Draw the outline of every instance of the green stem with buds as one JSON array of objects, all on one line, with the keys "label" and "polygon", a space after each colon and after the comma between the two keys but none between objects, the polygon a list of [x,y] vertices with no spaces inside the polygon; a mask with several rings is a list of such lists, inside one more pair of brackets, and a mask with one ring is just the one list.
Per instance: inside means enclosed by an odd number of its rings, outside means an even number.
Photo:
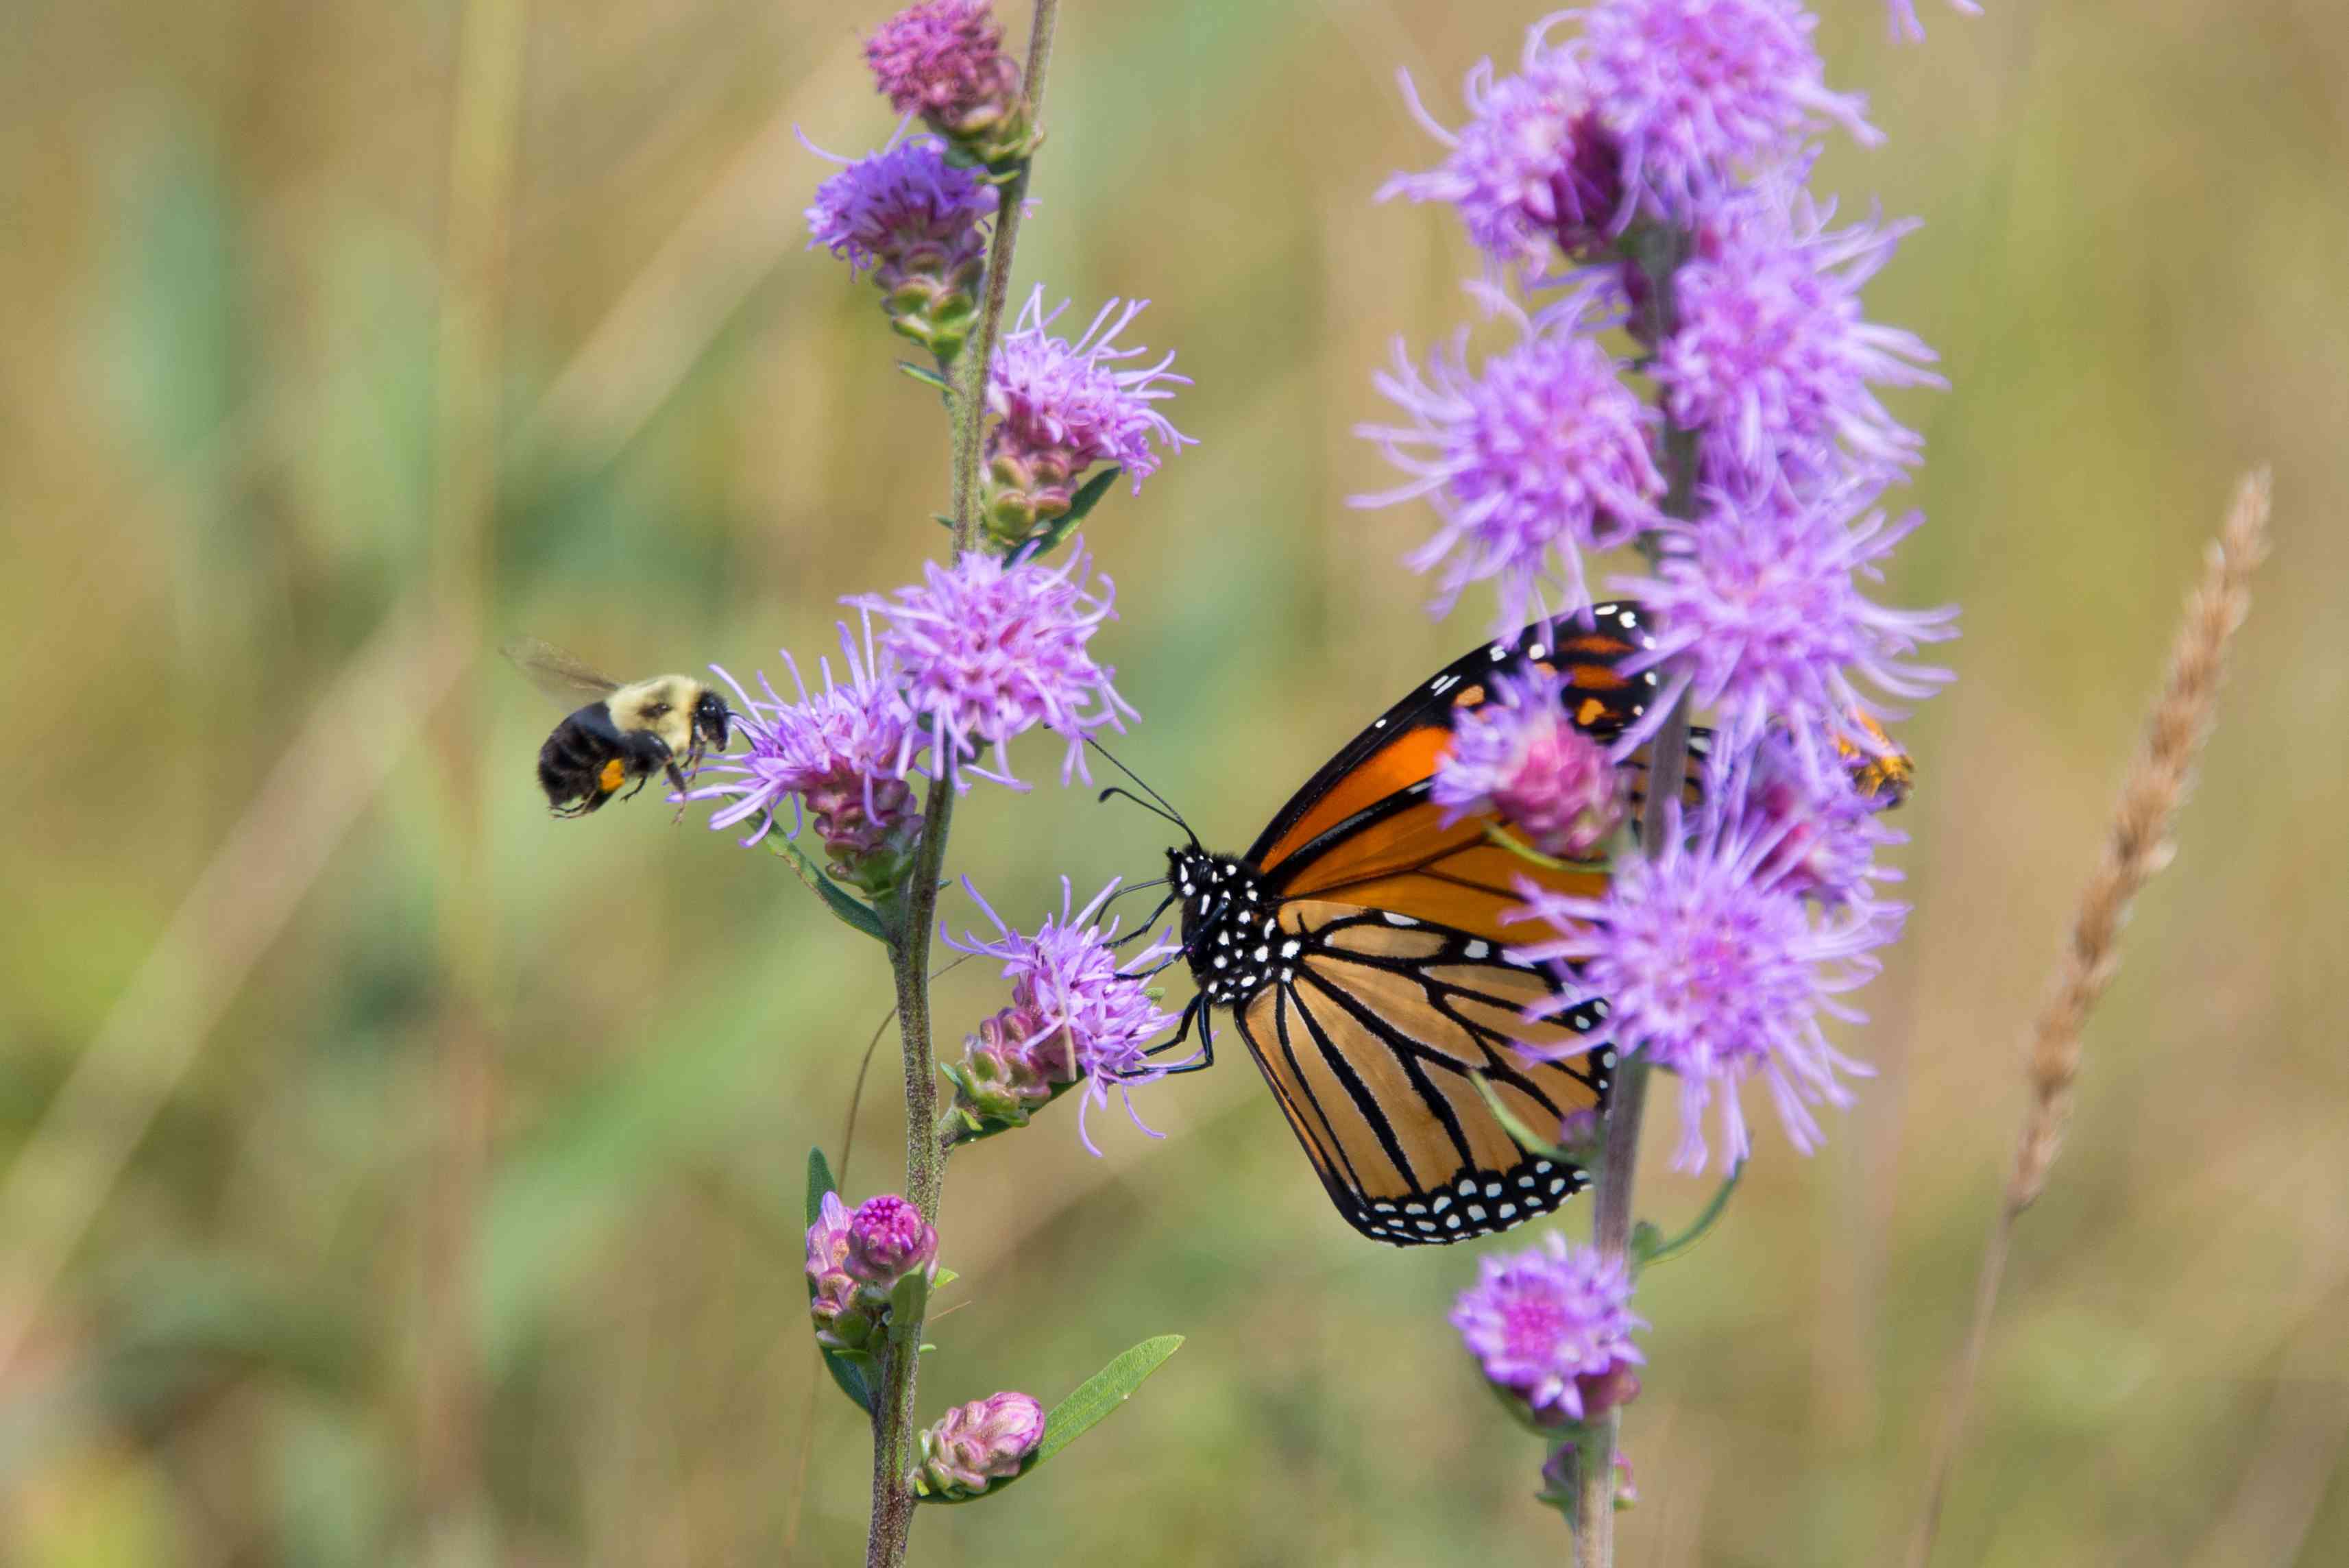
[{"label": "green stem with buds", "polygon": [[[938,1219],[946,1154],[938,1131],[936,1068],[928,988],[929,954],[954,799],[943,768],[926,791],[922,836],[889,938],[903,1052],[906,1137],[905,1195],[934,1226]],[[1030,167],[1024,159],[1003,187],[989,251],[979,321],[959,354],[953,379],[953,554],[958,558],[978,546],[980,457],[983,450],[986,377],[1001,327]],[[897,1568],[905,1561],[916,1502],[910,1485],[922,1313],[893,1329],[890,1346],[883,1353],[873,1409],[874,1464],[866,1568]],[[1036,0],[1025,81],[1027,124],[1039,129],[1059,0]]]},{"label": "green stem with buds", "polygon": [[[1651,1068],[1645,1059],[1619,1047],[1609,1104],[1605,1117],[1604,1152],[1594,1178],[1593,1243],[1603,1258],[1622,1264],[1627,1259],[1632,1230],[1632,1194],[1639,1141]],[[1574,1557],[1578,1568],[1611,1568],[1614,1561],[1615,1459],[1621,1416],[1618,1408],[1589,1422],[1578,1460]],[[1639,826],[1640,852],[1653,854],[1674,826],[1670,807],[1681,798],[1687,772],[1690,706],[1682,694],[1651,743],[1644,806]],[[1674,326],[1673,278],[1688,252],[1688,235],[1661,226],[1640,225],[1625,237],[1623,250],[1644,273],[1649,286],[1643,337],[1651,346],[1663,343]],[[1695,508],[1695,432],[1681,429],[1667,418],[1661,445],[1667,490],[1661,511],[1673,518],[1692,519]],[[1640,542],[1652,562],[1658,555],[1655,542],[1647,538]]]}]

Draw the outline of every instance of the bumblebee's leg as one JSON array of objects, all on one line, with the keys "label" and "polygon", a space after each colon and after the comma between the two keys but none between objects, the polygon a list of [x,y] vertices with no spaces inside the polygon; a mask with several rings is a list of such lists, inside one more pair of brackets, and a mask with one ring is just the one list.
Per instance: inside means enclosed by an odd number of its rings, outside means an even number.
[{"label": "bumblebee's leg", "polygon": [[[667,765],[667,776],[676,795],[682,796],[688,788],[689,771],[698,766],[703,755],[703,744],[697,738],[683,760],[682,769],[674,758]],[[672,825],[681,821],[688,803],[679,799],[672,820]]]},{"label": "bumblebee's leg", "polygon": [[622,748],[626,760],[626,772],[637,780],[625,798],[632,799],[644,789],[655,773],[666,768],[674,774],[674,766],[669,748],[659,737],[646,731],[632,731],[623,737]]}]

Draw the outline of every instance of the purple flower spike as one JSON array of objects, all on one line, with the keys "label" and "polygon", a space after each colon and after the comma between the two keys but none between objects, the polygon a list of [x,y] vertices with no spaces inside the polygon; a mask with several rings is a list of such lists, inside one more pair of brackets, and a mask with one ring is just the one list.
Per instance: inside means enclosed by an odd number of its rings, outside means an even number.
[{"label": "purple flower spike", "polygon": [[927,0],[894,15],[869,40],[864,53],[878,87],[900,115],[918,114],[938,133],[968,147],[979,161],[988,163],[1028,151],[1019,67],[1002,49],[1001,29],[986,0]]},{"label": "purple flower spike", "polygon": [[1196,441],[1178,431],[1154,405],[1190,380],[1171,371],[1172,352],[1147,367],[1126,365],[1148,351],[1113,344],[1149,302],[1110,300],[1074,343],[1049,335],[1068,303],[1046,312],[1039,285],[998,348],[988,382],[988,408],[997,421],[988,435],[989,470],[986,511],[990,533],[1008,545],[1026,539],[1037,527],[1068,512],[1080,474],[1099,462],[1118,463],[1131,479],[1135,493],[1162,461],[1159,447],[1170,453]]},{"label": "purple flower spike", "polygon": [[[1708,491],[1704,519],[1667,531],[1657,575],[1632,583],[1658,626],[1658,644],[1626,669],[1661,664],[1679,674],[1700,705],[1715,705],[1733,740],[1748,738],[1774,719],[1787,726],[1808,770],[1823,772],[1836,738],[1872,753],[1881,746],[1858,717],[1877,710],[1854,678],[1898,699],[1922,698],[1951,679],[1947,672],[1913,663],[1909,657],[1922,645],[1953,636],[1953,609],[1910,612],[1884,608],[1864,596],[1864,583],[1881,575],[1878,565],[1919,521],[1915,515],[1889,523],[1880,511],[1855,516],[1874,499],[1859,487],[1844,486],[1812,502],[1789,500],[1782,490],[1743,508],[1722,490]],[[1670,688],[1652,705],[1659,713],[1670,707]]]},{"label": "purple flower spike", "polygon": [[1610,1045],[1624,1055],[1638,1053],[1682,1079],[1682,1135],[1673,1161],[1678,1169],[1702,1170],[1708,1155],[1702,1120],[1718,1089],[1728,1164],[1742,1164],[1752,1148],[1739,1098],[1742,1084],[1754,1077],[1766,1083],[1791,1142],[1807,1154],[1822,1137],[1810,1106],[1851,1102],[1837,1073],[1865,1074],[1868,1069],[1835,1051],[1820,1031],[1819,1014],[1856,1022],[1862,1016],[1836,999],[1871,978],[1878,966],[1870,953],[1898,935],[1900,907],[1857,898],[1825,912],[1806,907],[1791,866],[1772,859],[1782,835],[1775,824],[1757,829],[1733,812],[1709,806],[1693,842],[1681,831],[1676,810],[1661,852],[1619,865],[1606,895],[1594,899],[1560,894],[1522,882],[1530,905],[1521,915],[1546,923],[1554,934],[1512,952],[1513,957],[1557,965],[1566,990],[1535,1004],[1529,1016],[1551,1016],[1602,997],[1610,1005],[1603,1024],[1566,1051],[1536,1054],[1575,1055]]},{"label": "purple flower spike", "polygon": [[1698,253],[1676,275],[1678,329],[1660,348],[1655,373],[1675,424],[1700,430],[1706,478],[1744,490],[1782,476],[1803,482],[1841,471],[1893,473],[1918,461],[1922,441],[1893,418],[1871,389],[1879,386],[1947,386],[1928,366],[1937,357],[1920,337],[1863,320],[1858,294],[1914,225],[1868,223],[1825,232],[1805,199],[1795,196],[1789,212],[1757,199],[1740,202],[1734,218],[1708,222]]},{"label": "purple flower spike", "polygon": [[681,801],[728,800],[709,820],[711,829],[726,829],[757,819],[744,846],[755,844],[773,827],[778,808],[789,798],[810,812],[836,872],[870,892],[895,885],[922,821],[906,774],[927,739],[916,729],[889,659],[874,650],[868,619],[861,647],[843,624],[838,628],[848,680],[838,682],[828,661],[819,661],[823,689],[812,693],[788,652],[782,655],[801,693],[796,704],[782,700],[761,674],[756,696],[719,669],[740,700],[735,717],[748,750],[712,758],[696,774],[696,786],[675,798]]},{"label": "purple flower spike", "polygon": [[1479,1282],[1459,1295],[1450,1318],[1493,1385],[1525,1400],[1537,1418],[1561,1424],[1592,1418],[1637,1392],[1637,1380],[1628,1369],[1645,1359],[1629,1336],[1647,1324],[1630,1312],[1631,1280],[1623,1260],[1607,1261],[1594,1249],[1574,1246],[1552,1232],[1535,1249],[1482,1259]]},{"label": "purple flower spike", "polygon": [[997,1480],[1016,1476],[1040,1440],[1046,1417],[1039,1400],[1023,1393],[1006,1391],[956,1408],[919,1435],[921,1462],[910,1480],[919,1494],[957,1498],[978,1495]]},{"label": "purple flower spike", "polygon": [[[901,775],[926,744],[960,789],[976,777],[1025,789],[1009,770],[1008,742],[1040,725],[1067,740],[1061,779],[1090,778],[1082,755],[1083,738],[1102,727],[1122,731],[1123,717],[1137,717],[1112,686],[1112,670],[1093,661],[1087,645],[1102,624],[1112,617],[1113,584],[1103,575],[1095,588],[1084,585],[1091,562],[1081,545],[1057,570],[1034,562],[1012,565],[982,552],[965,555],[949,566],[926,563],[924,584],[899,589],[895,600],[868,595],[845,602],[889,618],[880,649],[903,673],[904,699],[919,723],[903,735],[895,768]],[[978,765],[989,748],[996,754],[994,771]]]},{"label": "purple flower spike", "polygon": [[1537,665],[1519,675],[1503,674],[1491,682],[1493,701],[1457,717],[1451,749],[1436,768],[1429,798],[1444,809],[1445,826],[1476,811],[1495,811],[1541,853],[1569,860],[1588,860],[1600,849],[1621,818],[1619,774],[1605,748],[1572,727],[1565,710],[1565,676]]},{"label": "purple flower spike", "polygon": [[817,1221],[806,1232],[806,1272],[811,1301],[811,1315],[819,1343],[833,1350],[859,1350],[867,1345],[877,1324],[872,1306],[858,1296],[857,1282],[848,1270],[851,1218],[835,1192],[823,1196]]},{"label": "purple flower spike", "polygon": [[813,246],[820,245],[849,262],[853,276],[871,270],[884,295],[884,306],[897,332],[928,347],[942,360],[952,359],[975,326],[987,245],[986,222],[998,211],[998,191],[966,169],[947,161],[944,142],[933,137],[915,137],[854,162],[823,181],[806,213]]},{"label": "purple flower spike", "polygon": [[900,1279],[916,1272],[935,1274],[937,1235],[915,1205],[894,1193],[866,1199],[849,1218],[844,1269],[859,1284],[885,1295]]},{"label": "purple flower spike", "polygon": [[1004,1043],[1025,1056],[1026,1070],[1054,1083],[1083,1082],[1078,1130],[1088,1151],[1100,1153],[1085,1129],[1085,1113],[1117,1094],[1142,1131],[1158,1137],[1133,1111],[1131,1091],[1188,1062],[1163,1062],[1147,1054],[1150,1047],[1173,1028],[1178,1019],[1161,1009],[1147,989],[1148,981],[1175,947],[1171,934],[1164,934],[1123,963],[1113,944],[1120,922],[1095,923],[1119,884],[1113,880],[1081,909],[1071,911],[1071,889],[1064,877],[1062,912],[1047,917],[1031,936],[1007,924],[966,880],[964,886],[999,932],[993,940],[968,933],[959,941],[941,931],[947,946],[1000,960],[1002,976],[1011,982],[1012,1015],[1030,1030],[1024,1038]]},{"label": "purple flower spike", "polygon": [[1357,507],[1378,507],[1427,496],[1444,522],[1435,538],[1407,559],[1416,570],[1444,569],[1434,614],[1447,614],[1470,583],[1495,580],[1501,603],[1496,624],[1511,630],[1540,613],[1572,614],[1589,603],[1580,552],[1620,546],[1662,521],[1654,504],[1666,486],[1649,449],[1659,419],[1619,377],[1616,362],[1587,334],[1578,300],[1535,323],[1519,315],[1526,335],[1518,346],[1492,357],[1475,377],[1466,366],[1465,331],[1420,371],[1398,342],[1392,368],[1376,377],[1377,387],[1413,418],[1409,426],[1361,425],[1355,433],[1374,441],[1412,480],[1396,490],[1351,499]]},{"label": "purple flower spike", "polygon": [[1623,181],[1641,205],[1657,216],[1682,222],[1739,173],[1792,155],[1830,122],[1866,143],[1881,138],[1864,119],[1861,97],[1828,92],[1811,35],[1817,22],[1797,0],[1609,0],[1587,13],[1577,53],[1592,102],[1621,147]]},{"label": "purple flower spike", "polygon": [[1407,74],[1400,77],[1406,98],[1423,127],[1452,150],[1438,168],[1423,173],[1395,175],[1378,192],[1380,201],[1397,195],[1416,201],[1444,201],[1457,207],[1471,241],[1497,263],[1537,268],[1551,259],[1553,245],[1571,256],[1594,247],[1618,215],[1622,197],[1615,140],[1598,122],[1571,50],[1549,44],[1547,35],[1559,18],[1552,17],[1527,30],[1519,75],[1495,79],[1491,61],[1481,61],[1467,76],[1464,94],[1470,119],[1455,133],[1445,129],[1423,108]]},{"label": "purple flower spike", "polygon": [[1874,882],[1899,880],[1899,872],[1874,862],[1878,849],[1905,841],[1905,836],[1884,826],[1878,818],[1885,802],[1863,792],[1854,782],[1850,765],[1811,772],[1804,767],[1785,732],[1770,729],[1746,751],[1712,758],[1706,771],[1720,789],[1738,793],[1741,811],[1767,848],[1757,873],[1795,893],[1832,905],[1871,897]]}]

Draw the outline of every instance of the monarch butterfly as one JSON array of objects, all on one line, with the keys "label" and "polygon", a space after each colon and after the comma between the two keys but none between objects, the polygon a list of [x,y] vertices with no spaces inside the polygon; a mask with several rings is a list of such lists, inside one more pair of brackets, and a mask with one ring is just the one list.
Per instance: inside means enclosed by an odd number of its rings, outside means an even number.
[{"label": "monarch butterfly", "polygon": [[1472,814],[1447,826],[1427,793],[1458,714],[1490,701],[1490,677],[1539,665],[1563,674],[1568,718],[1594,738],[1613,738],[1643,713],[1658,676],[1619,670],[1634,652],[1653,645],[1635,604],[1599,604],[1588,625],[1542,623],[1456,659],[1367,727],[1300,789],[1241,857],[1210,854],[1196,841],[1168,850],[1170,902],[1180,900],[1181,954],[1198,985],[1177,1040],[1199,1026],[1205,1063],[1212,1060],[1211,1010],[1226,1007],[1341,1216],[1365,1236],[1396,1244],[1445,1243],[1500,1231],[1554,1210],[1588,1181],[1580,1167],[1520,1149],[1478,1089],[1479,1077],[1525,1126],[1556,1129],[1568,1113],[1606,1105],[1612,1051],[1547,1062],[1517,1047],[1564,1046],[1607,1016],[1608,1003],[1596,998],[1539,1023],[1524,1019],[1525,1006],[1558,988],[1549,974],[1510,959],[1504,913],[1520,903],[1518,878],[1587,896],[1604,889],[1603,869],[1540,869],[1488,837],[1497,817]]}]

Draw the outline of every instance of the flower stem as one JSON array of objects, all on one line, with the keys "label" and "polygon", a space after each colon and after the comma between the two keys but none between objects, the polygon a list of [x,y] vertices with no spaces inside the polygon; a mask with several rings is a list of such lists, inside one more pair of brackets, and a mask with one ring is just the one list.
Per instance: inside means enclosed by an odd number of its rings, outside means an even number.
[{"label": "flower stem", "polygon": [[[1632,1190],[1651,1067],[1619,1042],[1605,1124],[1604,1151],[1594,1181],[1593,1242],[1602,1257],[1618,1263],[1626,1257],[1632,1227]],[[1575,1532],[1576,1568],[1613,1568],[1616,1480],[1614,1461],[1620,1422],[1619,1407],[1591,1422],[1578,1457]],[[1682,797],[1688,760],[1689,702],[1683,693],[1650,744],[1645,799],[1639,826],[1640,852],[1651,853],[1677,826],[1671,809]],[[1655,227],[1627,236],[1626,249],[1645,273],[1649,284],[1647,340],[1661,346],[1675,325],[1673,276],[1688,251],[1686,235]],[[1696,470],[1694,433],[1681,429],[1667,418],[1661,445],[1668,489],[1661,510],[1682,520],[1694,516]],[[1641,541],[1651,561],[1657,556],[1652,540]]]},{"label": "flower stem", "polygon": [[[926,791],[923,831],[890,944],[904,1066],[906,1140],[905,1195],[934,1226],[938,1222],[946,1155],[939,1135],[936,1059],[928,989],[928,966],[935,912],[954,801],[954,791],[942,769]],[[953,403],[953,552],[957,558],[976,547],[978,536],[978,478],[984,430],[986,375],[1000,329],[1030,165],[1024,159],[1004,188],[989,250],[979,321],[957,366]],[[916,1320],[884,1354],[873,1412],[874,1461],[866,1568],[897,1568],[905,1559],[916,1501],[906,1480],[911,1461],[922,1324]],[[1039,129],[1059,0],[1037,0],[1031,26],[1026,79],[1028,124]]]}]

